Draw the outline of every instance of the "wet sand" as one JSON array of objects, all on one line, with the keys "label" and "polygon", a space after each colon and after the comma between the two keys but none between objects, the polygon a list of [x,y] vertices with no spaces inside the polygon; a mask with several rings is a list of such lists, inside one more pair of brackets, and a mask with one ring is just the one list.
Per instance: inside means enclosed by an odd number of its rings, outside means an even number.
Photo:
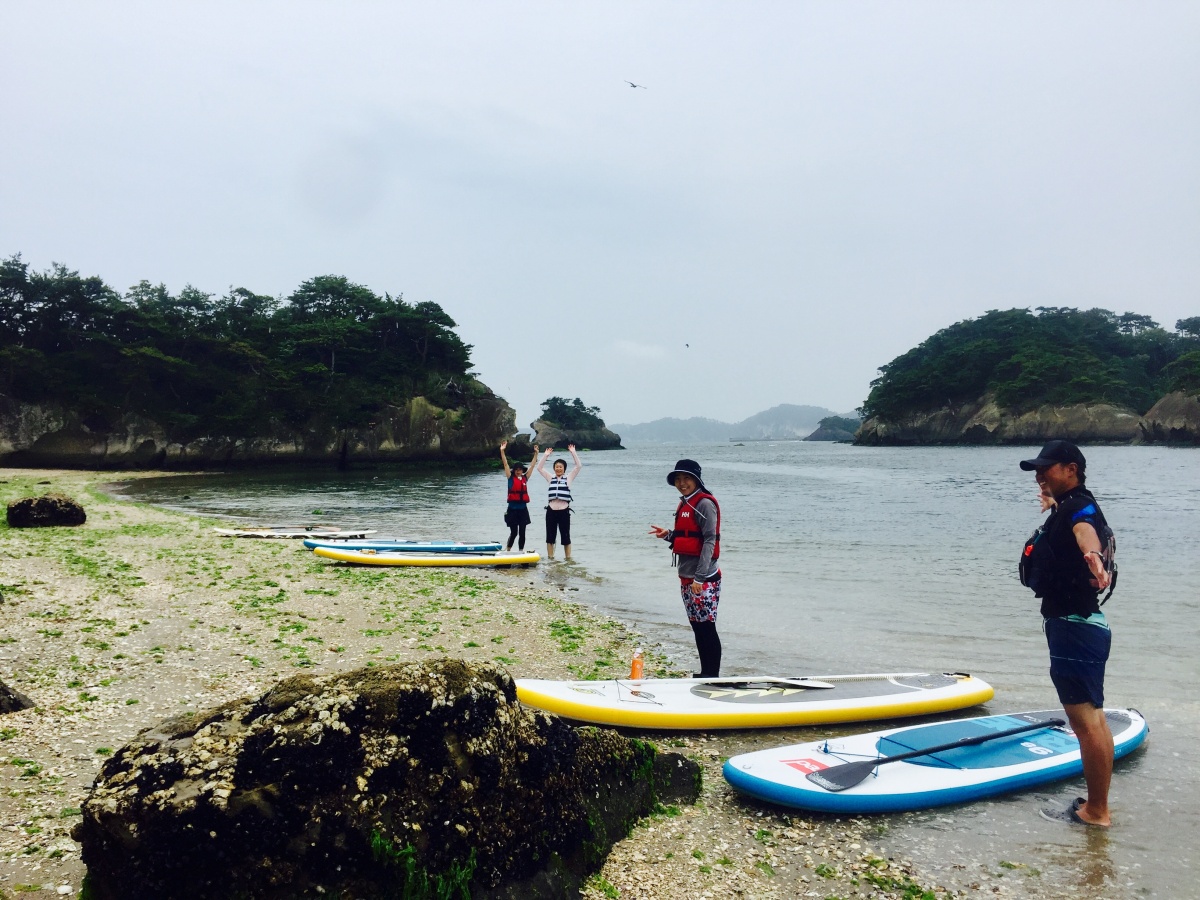
[{"label": "wet sand", "polygon": [[[0,500],[61,491],[84,505],[89,519],[82,528],[12,529],[0,525],[0,680],[34,699],[36,708],[0,717],[0,900],[27,893],[76,896],[85,872],[69,832],[102,760],[140,731],[167,717],[253,694],[305,668],[323,673],[445,656],[498,661],[519,677],[577,678],[622,676],[640,636],[623,624],[572,602],[568,586],[548,586],[531,570],[355,568],[319,560],[294,541],[232,539],[215,535],[209,520],[113,499],[102,491],[107,482],[141,475],[0,469]],[[885,826],[876,821],[800,815],[739,800],[719,774],[731,743],[724,735],[652,735],[660,746],[690,755],[705,766],[705,784],[700,802],[646,819],[615,850],[583,896],[652,898],[939,897],[977,892],[942,890],[931,876],[873,849]],[[1018,873],[978,885],[987,896],[1051,897]],[[650,651],[646,674],[678,674],[661,654]]]}]

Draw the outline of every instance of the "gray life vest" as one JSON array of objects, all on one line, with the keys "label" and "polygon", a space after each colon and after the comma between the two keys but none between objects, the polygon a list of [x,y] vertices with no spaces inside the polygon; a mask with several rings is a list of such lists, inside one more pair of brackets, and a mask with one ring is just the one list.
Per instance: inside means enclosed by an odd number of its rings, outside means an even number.
[{"label": "gray life vest", "polygon": [[565,475],[561,476],[555,476],[550,479],[548,491],[548,500],[562,500],[570,503],[572,499],[568,477]]}]

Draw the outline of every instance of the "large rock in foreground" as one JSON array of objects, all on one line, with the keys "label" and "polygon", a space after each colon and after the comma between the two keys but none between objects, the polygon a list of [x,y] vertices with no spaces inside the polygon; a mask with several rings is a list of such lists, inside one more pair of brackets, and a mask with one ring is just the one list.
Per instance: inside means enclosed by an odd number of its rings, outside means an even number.
[{"label": "large rock in foreground", "polygon": [[865,421],[855,436],[855,443],[871,445],[974,444],[1039,444],[1059,437],[1082,443],[1131,443],[1139,434],[1139,416],[1131,410],[1107,404],[1080,404],[1063,407],[1044,406],[1022,413],[1015,413],[999,406],[990,396],[977,401],[914,415],[901,422],[884,422],[874,417]]},{"label": "large rock in foreground", "polygon": [[697,797],[700,771],[695,763],[609,731],[572,727],[563,721],[519,706],[513,681],[500,668],[447,659],[436,662],[365,669],[341,675],[286,679],[260,698],[236,701],[197,716],[173,719],[143,733],[106,762],[83,806],[83,821],[73,832],[88,868],[87,895],[94,900],[141,897],[170,898],[424,897],[523,898],[576,896],[584,876],[601,865],[612,843],[662,800]]},{"label": "large rock in foreground", "polygon": [[26,498],[9,503],[6,512],[6,519],[8,526],[16,528],[68,526],[78,526],[86,523],[86,513],[82,506],[75,501],[61,494],[50,494],[39,497]]},{"label": "large rock in foreground", "polygon": [[1163,442],[1177,444],[1200,444],[1200,397],[1192,396],[1182,392],[1175,392],[1165,396],[1149,410],[1140,422],[1141,438],[1144,442]]}]

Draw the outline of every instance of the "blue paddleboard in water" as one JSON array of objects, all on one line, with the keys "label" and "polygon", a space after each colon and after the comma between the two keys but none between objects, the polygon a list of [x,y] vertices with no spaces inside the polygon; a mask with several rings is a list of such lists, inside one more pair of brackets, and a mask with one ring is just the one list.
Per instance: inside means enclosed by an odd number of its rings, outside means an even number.
[{"label": "blue paddleboard in water", "polygon": [[[747,753],[729,758],[722,771],[727,781],[741,793],[784,806],[835,813],[854,814],[916,810],[993,796],[1081,775],[1082,765],[1077,738],[1067,725],[1040,725],[1065,718],[1062,709],[970,718],[891,729]],[[1140,713],[1129,708],[1104,710],[1114,737],[1116,759],[1129,754],[1145,740],[1149,728]],[[882,758],[911,754],[911,758],[880,764]]]}]

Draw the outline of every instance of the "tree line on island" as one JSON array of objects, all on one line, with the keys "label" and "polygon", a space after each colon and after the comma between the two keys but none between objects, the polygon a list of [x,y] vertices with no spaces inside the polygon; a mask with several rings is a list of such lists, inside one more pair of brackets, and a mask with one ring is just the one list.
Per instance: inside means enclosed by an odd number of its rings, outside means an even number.
[{"label": "tree line on island", "polygon": [[895,423],[909,416],[971,402],[990,394],[999,406],[1018,413],[1042,406],[1106,403],[1144,413],[1169,392],[1200,393],[1200,316],[1179,320],[1172,334],[1147,316],[1129,312],[1119,315],[1104,309],[1082,310],[1062,307],[993,311],[945,328],[882,367],[861,410],[864,417]]},{"label": "tree line on island", "polygon": [[[17,255],[0,262],[0,400],[67,408],[94,431],[130,413],[154,422],[178,443],[213,435],[234,440],[255,437],[271,421],[302,435],[316,426],[324,434],[374,428],[377,419],[423,397],[435,416],[489,402],[509,410],[472,372],[471,349],[455,332],[455,323],[436,302],[409,302],[329,274],[306,280],[287,297],[271,297],[238,286],[218,297],[188,285],[176,295],[144,280],[123,293],[59,264],[35,272]],[[1108,404],[1143,416],[1165,396],[1200,397],[1200,316],[1180,319],[1171,333],[1146,315],[1061,307],[995,311],[948,326],[882,367],[859,413],[870,422],[899,423],[941,410],[955,411],[986,399],[1007,414],[1088,404]],[[860,419],[823,408],[783,404],[734,424],[699,418],[611,426],[631,441],[796,440],[816,432],[816,439],[848,440]],[[606,429],[598,408],[556,395],[543,402],[538,428],[546,426],[545,445],[584,438],[595,447],[620,446],[620,437]],[[1200,424],[1190,406],[1181,413],[1187,422],[1163,428],[1166,439],[1200,437]],[[502,420],[482,415],[477,446],[487,446]],[[955,431],[943,428],[933,439],[954,441]],[[920,442],[929,436],[916,433],[895,441]]]},{"label": "tree line on island", "polygon": [[411,303],[328,274],[307,280],[286,298],[274,298],[239,286],[218,297],[189,285],[174,296],[164,286],[142,281],[121,295],[97,277],[85,277],[57,263],[45,272],[35,272],[17,255],[0,262],[0,394],[25,403],[56,403],[100,420],[134,412],[160,423],[180,442],[209,432],[235,437],[254,435],[268,418],[299,429],[316,417],[338,428],[368,428],[381,409],[419,395],[442,407],[460,407],[466,397],[491,394],[471,373],[470,347],[454,332],[456,324],[436,302]]}]

